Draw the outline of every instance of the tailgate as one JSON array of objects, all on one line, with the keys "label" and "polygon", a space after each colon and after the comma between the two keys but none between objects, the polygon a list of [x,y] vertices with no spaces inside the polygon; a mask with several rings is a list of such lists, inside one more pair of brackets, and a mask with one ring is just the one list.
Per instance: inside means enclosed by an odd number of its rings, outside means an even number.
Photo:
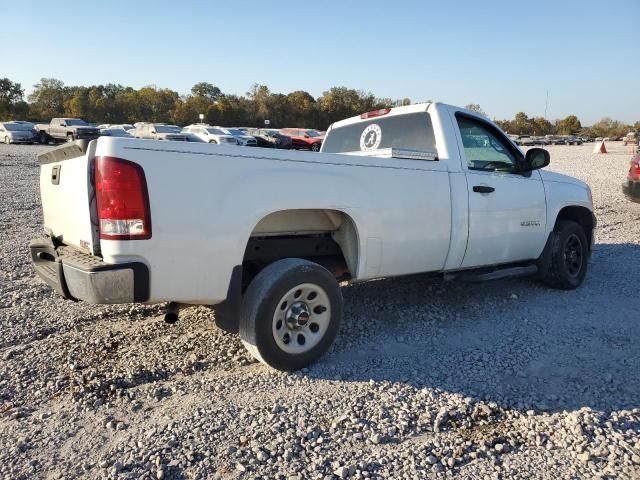
[{"label": "tailgate", "polygon": [[77,247],[89,253],[95,253],[98,236],[94,232],[95,228],[91,219],[91,203],[95,203],[95,199],[92,176],[93,160],[96,142],[79,141],[74,143],[68,143],[48,151],[38,156],[41,165],[40,174],[40,188],[44,220],[44,227],[46,232],[65,244]]}]

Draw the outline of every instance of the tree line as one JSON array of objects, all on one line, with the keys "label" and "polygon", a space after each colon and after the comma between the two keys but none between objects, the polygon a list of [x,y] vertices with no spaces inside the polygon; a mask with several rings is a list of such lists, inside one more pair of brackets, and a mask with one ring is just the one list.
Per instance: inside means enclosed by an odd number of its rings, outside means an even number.
[{"label": "tree line", "polygon": [[[317,98],[305,91],[299,90],[286,94],[272,92],[266,85],[253,84],[244,95],[226,94],[213,84],[206,82],[196,83],[186,96],[170,89],[147,86],[137,89],[116,84],[85,86],[68,86],[58,79],[43,77],[26,99],[21,85],[6,78],[0,78],[0,120],[16,119],[46,122],[55,117],[78,117],[90,122],[115,124],[142,121],[171,123],[181,125],[200,122],[199,115],[203,113],[205,122],[213,125],[236,126],[262,126],[267,119],[272,127],[296,126],[325,129],[333,122],[365,112],[383,108],[412,104],[409,98],[398,99],[380,98],[368,92],[344,87],[332,87]],[[512,120],[494,120],[505,132],[522,135],[577,134],[593,136],[622,136],[631,130],[640,129],[640,121],[633,126],[606,118],[589,127],[584,127],[576,116],[572,115],[552,122],[542,117],[529,117],[523,112],[518,112]],[[466,108],[483,113],[479,104],[468,104]]]}]

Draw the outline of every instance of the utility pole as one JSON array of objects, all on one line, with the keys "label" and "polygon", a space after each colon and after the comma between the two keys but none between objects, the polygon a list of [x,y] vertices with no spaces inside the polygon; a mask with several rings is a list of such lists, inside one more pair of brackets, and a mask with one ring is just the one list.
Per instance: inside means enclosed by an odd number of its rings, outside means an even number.
[{"label": "utility pole", "polygon": [[549,98],[549,92],[547,88],[546,93],[545,109],[544,118],[547,119],[548,102]]}]

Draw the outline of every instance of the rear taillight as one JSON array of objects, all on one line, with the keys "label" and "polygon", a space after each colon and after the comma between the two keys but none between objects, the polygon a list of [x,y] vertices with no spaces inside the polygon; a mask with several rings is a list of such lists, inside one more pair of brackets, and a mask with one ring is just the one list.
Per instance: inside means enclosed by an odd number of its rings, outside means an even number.
[{"label": "rear taillight", "polygon": [[629,172],[629,177],[633,180],[640,180],[640,154],[632,159]]},{"label": "rear taillight", "polygon": [[96,199],[101,239],[110,240],[126,240],[147,239],[151,238],[151,221],[148,192],[144,172],[140,165],[126,160],[110,157],[97,157],[95,164],[95,177]]},{"label": "rear taillight", "polygon": [[383,108],[385,109],[381,109],[368,112],[361,114],[359,118],[364,119],[372,118],[388,114],[391,110],[391,108]]}]

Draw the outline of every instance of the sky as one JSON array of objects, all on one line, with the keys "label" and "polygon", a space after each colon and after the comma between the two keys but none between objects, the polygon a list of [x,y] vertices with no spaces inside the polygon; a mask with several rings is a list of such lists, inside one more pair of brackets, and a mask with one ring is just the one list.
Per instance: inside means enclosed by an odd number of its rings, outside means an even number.
[{"label": "sky", "polygon": [[303,89],[317,97],[334,85],[370,91],[379,97],[410,98],[413,102],[433,100],[462,106],[477,102],[491,118],[509,119],[522,110],[530,116],[544,116],[548,90],[547,118],[553,120],[575,113],[586,126],[606,116],[632,123],[640,120],[640,0],[572,0],[502,1],[452,0],[286,1],[112,0],[101,2],[67,0],[63,2],[0,0],[0,76],[21,83],[27,94],[42,77],[56,77],[68,85],[117,83],[138,88],[149,84],[186,94],[200,80],[215,84],[225,93],[245,94],[252,83],[264,84],[279,94]]}]

